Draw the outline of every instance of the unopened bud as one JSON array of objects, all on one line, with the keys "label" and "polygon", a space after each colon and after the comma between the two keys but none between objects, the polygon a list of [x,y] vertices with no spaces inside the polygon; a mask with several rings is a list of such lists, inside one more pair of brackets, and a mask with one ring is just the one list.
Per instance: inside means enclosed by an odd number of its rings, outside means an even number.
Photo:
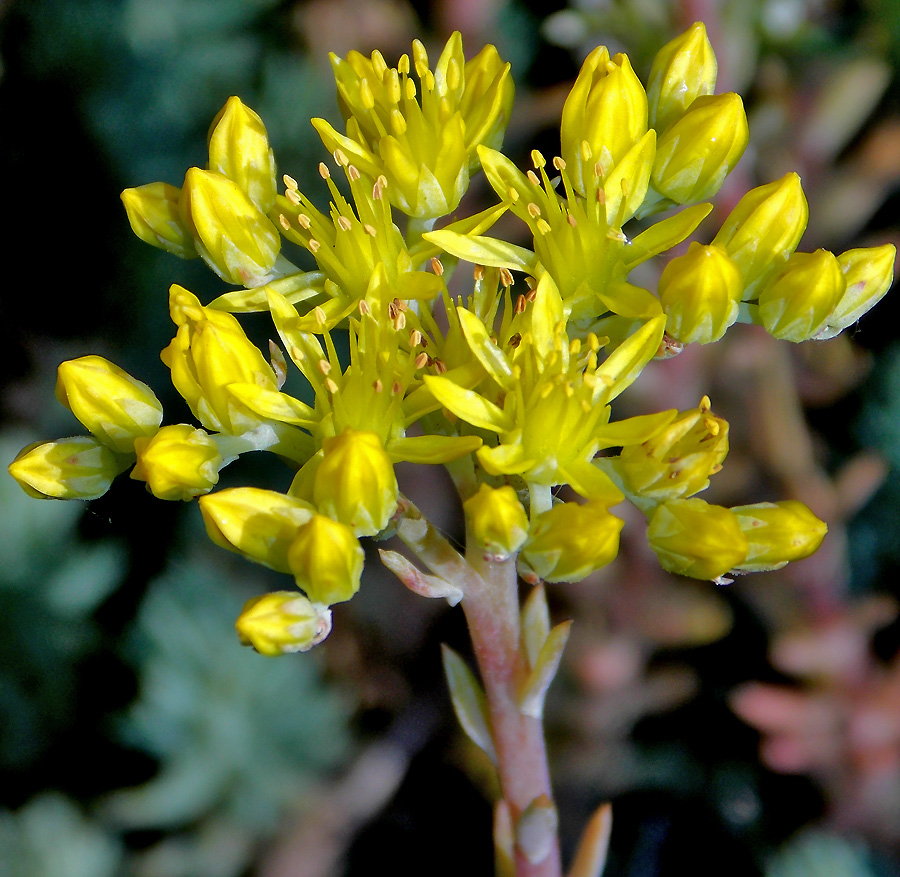
[{"label": "unopened bud", "polygon": [[612,561],[618,553],[619,535],[624,522],[609,513],[607,503],[600,501],[590,501],[583,504],[572,502],[561,503],[542,513],[532,522],[531,534],[520,555],[519,562],[520,571],[527,580],[542,579],[548,582],[577,582]]},{"label": "unopened bud", "polygon": [[744,300],[752,299],[759,283],[778,270],[797,247],[808,222],[808,205],[797,174],[789,173],[777,181],[752,189],[741,198],[711,243],[723,248],[741,269],[745,285]]},{"label": "unopened bud", "polygon": [[385,528],[397,507],[398,487],[392,463],[377,433],[347,428],[339,435],[326,439],[323,443],[324,455],[316,470],[313,486],[313,500],[322,513],[351,527],[357,536],[373,536]]},{"label": "unopened bud", "polygon": [[113,479],[125,468],[109,448],[93,437],[77,436],[50,442],[32,444],[22,450],[8,468],[9,473],[30,497],[44,499],[74,499],[91,500],[102,496],[109,488]]},{"label": "unopened bud", "polygon": [[317,514],[298,529],[296,536],[288,551],[288,563],[298,585],[314,603],[327,605],[348,600],[358,591],[364,563],[364,550],[350,527],[323,515]]},{"label": "unopened bud", "polygon": [[662,567],[671,572],[699,579],[716,580],[745,561],[749,547],[736,515],[729,509],[694,498],[669,501],[659,506],[649,520],[647,538]]},{"label": "unopened bud", "polygon": [[663,270],[658,287],[659,297],[667,317],[666,334],[680,342],[706,344],[719,340],[737,318],[744,280],[739,269],[722,248],[715,246],[704,246],[694,241],[686,254],[673,258]]},{"label": "unopened bud", "polygon": [[526,540],[528,533],[528,517],[514,489],[507,485],[497,488],[482,484],[477,493],[464,502],[464,510],[472,536],[481,550],[488,556],[497,561],[505,560],[519,549]]},{"label": "unopened bud", "polygon": [[892,243],[878,247],[851,249],[837,257],[844,275],[846,289],[834,310],[828,318],[825,334],[821,333],[816,337],[831,337],[858,320],[884,296],[893,282],[896,248]]},{"label": "unopened bud", "polygon": [[139,438],[134,441],[138,460],[130,475],[133,479],[147,482],[148,489],[159,499],[188,501],[194,497],[209,492],[218,481],[218,474],[223,462],[214,439],[204,431],[187,424],[164,426],[152,438]]},{"label": "unopened bud", "polygon": [[744,153],[749,139],[749,128],[741,99],[736,93],[698,97],[658,142],[651,179],[654,187],[659,193],[679,204],[691,204],[708,199],[717,193],[726,177]]},{"label": "unopened bud", "polygon": [[732,508],[749,545],[749,550],[745,561],[733,568],[741,572],[753,572],[777,569],[792,561],[807,557],[817,550],[827,532],[827,525],[813,514],[803,503],[789,500],[776,503],[760,503]]},{"label": "unopened bud", "polygon": [[60,402],[71,410],[82,424],[97,438],[118,453],[132,453],[135,438],[156,434],[162,419],[162,406],[149,386],[133,378],[122,369],[100,356],[90,355],[63,362],[58,368],[56,395]]},{"label": "unopened bud", "polygon": [[287,554],[300,526],[308,522],[316,512],[313,506],[296,498],[274,491],[250,487],[220,490],[203,496],[198,501],[208,535],[215,544],[283,573],[291,572]]},{"label": "unopened bud", "polygon": [[162,181],[138,187],[125,189],[120,196],[132,229],[136,236],[145,242],[185,259],[196,258],[198,254],[191,231],[183,220],[179,206],[181,190]]},{"label": "unopened bud", "polygon": [[696,98],[714,93],[717,74],[717,62],[703,22],[696,22],[693,26],[660,49],[653,61],[648,79],[647,93],[650,125],[662,134],[688,109]]},{"label": "unopened bud", "polygon": [[763,325],[776,338],[797,342],[808,340],[824,329],[831,315],[845,291],[845,278],[838,261],[831,252],[821,249],[813,253],[794,253],[785,266],[761,292],[759,298],[759,315]]},{"label": "unopened bud", "polygon": [[288,653],[305,652],[325,639],[331,630],[332,623],[331,610],[315,605],[299,593],[282,591],[265,594],[251,599],[245,605],[235,624],[240,642],[267,656],[277,656]]}]

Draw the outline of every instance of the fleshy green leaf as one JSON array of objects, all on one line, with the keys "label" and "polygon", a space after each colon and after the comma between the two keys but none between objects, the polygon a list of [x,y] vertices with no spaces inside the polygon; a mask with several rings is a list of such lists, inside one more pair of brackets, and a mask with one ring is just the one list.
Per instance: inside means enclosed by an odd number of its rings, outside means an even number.
[{"label": "fleshy green leaf", "polygon": [[524,714],[541,719],[545,695],[556,674],[569,634],[572,622],[570,619],[554,627],[547,637],[541,649],[534,666],[519,696],[519,708]]},{"label": "fleshy green leaf", "polygon": [[534,587],[526,600],[522,610],[522,635],[529,667],[534,668],[541,650],[550,632],[550,622],[545,590],[542,583]]},{"label": "fleshy green leaf", "polygon": [[426,574],[415,566],[408,558],[398,552],[379,549],[380,560],[405,586],[418,595],[430,598],[445,598],[451,606],[456,606],[464,596],[463,591],[458,587],[438,576]]},{"label": "fleshy green leaf", "polygon": [[465,733],[496,763],[496,754],[491,732],[486,697],[480,684],[461,657],[446,645],[442,643],[442,654],[444,670],[448,683],[455,713]]}]

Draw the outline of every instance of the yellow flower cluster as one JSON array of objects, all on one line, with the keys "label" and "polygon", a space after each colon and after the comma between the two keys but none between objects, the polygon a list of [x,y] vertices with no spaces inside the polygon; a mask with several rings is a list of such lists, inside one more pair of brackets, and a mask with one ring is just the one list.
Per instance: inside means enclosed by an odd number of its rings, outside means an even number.
[{"label": "yellow flower cluster", "polygon": [[[613,420],[613,403],[654,359],[684,344],[717,342],[736,321],[758,323],[776,337],[793,341],[830,337],[860,318],[891,286],[895,253],[892,245],[834,253],[797,251],[809,214],[799,178],[792,173],[747,192],[708,243],[697,242],[667,262],[655,291],[635,284],[632,270],[691,238],[748,143],[747,121],[738,95],[715,93],[717,60],[699,22],[658,52],[645,90],[626,56],[598,48],[586,60],[563,106],[560,155],[548,162],[538,151],[524,173],[500,151],[513,100],[511,72],[492,45],[466,61],[459,33],[452,35],[433,70],[421,42],[391,68],[379,52],[332,59],[345,134],[319,118],[312,122],[348,185],[339,188],[325,162],[318,167],[332,201],[321,211],[287,174],[281,192],[264,122],[234,96],[212,124],[207,167],[188,169],[181,188],[160,182],[125,190],[122,197],[131,226],[140,239],[183,258],[201,257],[232,289],[206,305],[177,284],[169,292],[175,334],[161,356],[199,425],[162,423],[163,411],[151,389],[100,357],[89,356],[60,365],[57,395],[91,434],[25,448],[9,471],[32,496],[92,499],[127,469],[160,499],[197,498],[211,540],[256,562],[293,576],[302,593],[280,592],[251,600],[237,623],[240,639],[266,655],[305,650],[329,633],[331,604],[349,599],[359,587],[365,554],[358,539],[397,531],[429,561],[431,576],[389,551],[384,561],[419,593],[465,595],[465,581],[445,581],[452,563],[431,547],[427,523],[408,515],[393,468],[398,461],[446,464],[464,501],[470,550],[492,563],[515,562],[526,581],[579,581],[616,557],[622,521],[609,510],[626,498],[648,517],[648,539],[665,569],[701,579],[774,568],[815,551],[827,528],[807,508],[793,501],[724,508],[697,499],[728,454],[728,424],[713,414],[705,397],[696,408]],[[244,452],[273,451],[294,469],[282,492],[250,486],[215,491],[220,469]],[[448,221],[477,171],[483,170],[500,203],[480,213]],[[281,342],[263,354],[248,338],[236,314],[268,310]],[[527,248],[485,234],[506,211],[523,221],[532,242]],[[446,284],[458,259],[475,265],[471,294],[454,299]],[[282,391],[289,359],[308,384],[310,403]],[[556,502],[559,486],[569,485],[581,500]],[[349,354],[339,356],[335,333],[347,333]]]}]

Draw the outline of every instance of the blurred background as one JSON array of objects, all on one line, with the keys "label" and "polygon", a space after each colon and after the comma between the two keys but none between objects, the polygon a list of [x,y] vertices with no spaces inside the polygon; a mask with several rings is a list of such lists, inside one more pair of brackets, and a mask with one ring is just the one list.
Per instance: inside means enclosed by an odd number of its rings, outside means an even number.
[{"label": "blurred background", "polygon": [[[133,238],[117,195],[123,187],[161,180],[180,186],[186,167],[204,163],[207,126],[229,95],[237,94],[265,119],[280,167],[324,205],[325,189],[314,170],[324,153],[308,120],[317,114],[338,122],[327,52],[381,49],[391,64],[419,36],[435,55],[452,29],[461,30],[469,53],[492,41],[513,67],[518,97],[505,149],[523,167],[531,147],[556,154],[561,104],[584,55],[599,42],[628,53],[643,78],[657,49],[696,20],[704,20],[719,60],[719,91],[737,90],[746,99],[752,143],[697,236],[707,239],[745,190],[797,169],[809,198],[812,217],[802,250],[900,243],[900,6],[893,0],[578,0],[540,3],[497,0],[6,0],[0,3],[0,145],[8,218],[0,309],[0,455],[5,465],[25,443],[82,431],[52,394],[58,362],[89,353],[103,354],[157,390],[171,423],[189,418],[158,356],[171,337],[166,289],[178,281],[209,302],[223,288],[200,264],[164,255]],[[0,477],[0,854],[1,877],[351,877],[384,862],[393,874],[491,874],[491,770],[455,726],[440,669],[439,642],[467,649],[461,613],[411,595],[370,562],[361,594],[337,610],[331,639],[310,654],[271,661],[239,647],[231,624],[245,599],[285,582],[208,544],[196,505],[159,503],[127,477],[92,504],[37,502]],[[705,392],[732,425],[732,450],[707,497],[724,505],[796,497],[831,525],[823,550],[808,560],[720,588],[662,574],[642,540],[640,521],[627,521],[620,559],[589,581],[550,592],[554,616],[578,620],[548,706],[548,733],[567,857],[593,808],[612,799],[615,818],[608,875],[706,874],[857,877],[900,875],[900,336],[896,290],[856,327],[825,343],[779,344],[753,327],[735,325],[722,342],[649,367],[618,414],[695,405]],[[404,486],[451,535],[460,536],[458,516],[434,481],[406,471]],[[478,179],[467,202],[474,209],[490,195]],[[524,244],[523,228],[511,220],[501,231]],[[248,321],[265,338],[266,322]]]}]

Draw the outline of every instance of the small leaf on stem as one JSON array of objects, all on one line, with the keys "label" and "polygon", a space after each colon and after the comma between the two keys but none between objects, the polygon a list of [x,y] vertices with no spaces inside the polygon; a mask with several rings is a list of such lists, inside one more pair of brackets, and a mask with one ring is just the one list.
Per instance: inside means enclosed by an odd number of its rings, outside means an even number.
[{"label": "small leaf on stem", "polygon": [[525,602],[522,612],[522,630],[527,660],[530,669],[535,668],[540,652],[546,641],[550,631],[550,622],[545,590],[542,583],[533,588]]},{"label": "small leaf on stem", "polygon": [[486,696],[480,684],[463,659],[447,645],[442,644],[443,666],[450,690],[451,698],[455,713],[464,731],[488,756],[496,765],[497,759],[489,721]]},{"label": "small leaf on stem", "polygon": [[572,866],[567,877],[600,877],[603,871],[607,857],[612,825],[612,808],[610,803],[604,803],[594,812],[585,829]]},{"label": "small leaf on stem", "polygon": [[532,671],[529,675],[521,691],[519,698],[519,708],[524,714],[541,719],[545,695],[557,671],[569,634],[572,623],[570,619],[554,627],[544,642]]}]

